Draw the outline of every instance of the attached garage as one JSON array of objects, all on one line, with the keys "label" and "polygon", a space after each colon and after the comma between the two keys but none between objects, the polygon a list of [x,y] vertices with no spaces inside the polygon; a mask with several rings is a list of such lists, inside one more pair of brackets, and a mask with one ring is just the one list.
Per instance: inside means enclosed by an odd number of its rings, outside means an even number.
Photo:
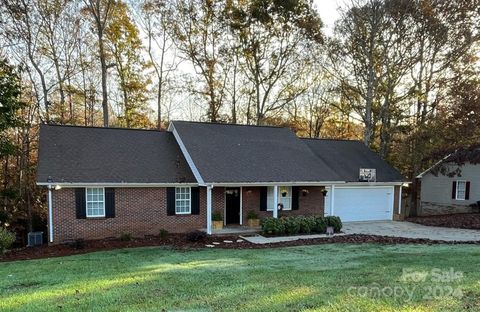
[{"label": "attached garage", "polygon": [[339,216],[343,222],[358,221],[393,220],[394,198],[394,186],[358,186],[342,187],[336,186],[332,192],[331,187],[327,188],[328,193],[325,199],[325,214]]}]

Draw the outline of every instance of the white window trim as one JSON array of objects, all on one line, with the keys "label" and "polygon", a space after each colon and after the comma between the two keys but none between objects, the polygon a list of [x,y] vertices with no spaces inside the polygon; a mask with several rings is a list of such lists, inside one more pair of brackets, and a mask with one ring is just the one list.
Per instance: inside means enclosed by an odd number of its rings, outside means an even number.
[{"label": "white window trim", "polygon": [[[181,186],[181,187],[175,187],[175,214],[178,215],[186,215],[191,214],[192,195],[191,191],[191,187],[185,187]],[[177,212],[177,201],[176,197],[177,191],[178,188],[184,188],[188,189],[189,195],[189,201],[188,199],[189,204],[189,208],[188,212]]]},{"label": "white window trim", "polygon": [[[456,182],[455,199],[455,200],[464,201],[466,200],[467,182],[466,180],[458,180],[454,181]],[[459,182],[465,183],[464,184],[464,196],[463,198],[459,198]]]},{"label": "white window trim", "polygon": [[[277,193],[278,200],[278,204],[280,204],[280,198],[282,198],[282,196],[280,190],[283,186],[284,187],[290,188],[290,192],[291,192],[290,196],[288,196],[290,199],[290,208],[283,208],[282,211],[291,211],[292,209],[292,197],[293,187],[291,186],[283,185],[279,185],[278,188],[278,195]],[[268,188],[267,191],[267,211],[273,211],[273,206],[272,208],[268,207]],[[270,186],[268,187],[269,189],[270,187]],[[273,187],[273,186],[271,187],[272,189]]]},{"label": "white window trim", "polygon": [[[105,188],[101,187],[91,187],[89,188],[85,188],[85,201],[86,217],[89,218],[102,218],[106,216],[106,212],[105,201],[106,201],[105,194]],[[88,189],[102,189],[103,193],[103,215],[89,215],[88,212],[88,202],[89,204],[88,197]]]}]

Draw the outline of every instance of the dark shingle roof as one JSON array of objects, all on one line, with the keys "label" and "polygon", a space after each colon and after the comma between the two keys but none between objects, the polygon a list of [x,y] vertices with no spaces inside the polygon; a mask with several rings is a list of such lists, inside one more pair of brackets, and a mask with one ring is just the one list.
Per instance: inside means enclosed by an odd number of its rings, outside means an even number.
[{"label": "dark shingle roof", "polygon": [[40,127],[39,159],[37,177],[37,182],[46,182],[50,176],[54,182],[113,183],[195,183],[196,181],[187,164],[171,132],[147,130],[132,130],[122,129],[47,125]]},{"label": "dark shingle roof", "polygon": [[243,182],[306,182],[329,181],[342,181],[342,179],[309,149],[290,129],[275,127],[254,126],[178,121],[174,121],[173,124],[193,161],[205,182],[214,183]]},{"label": "dark shingle roof", "polygon": [[368,148],[360,141],[338,140],[312,139],[303,139],[302,141],[306,143],[312,151],[340,176],[343,181],[350,182],[357,182],[359,178],[359,168],[376,168],[377,182],[400,182],[405,180],[399,172],[385,161],[377,154]]}]

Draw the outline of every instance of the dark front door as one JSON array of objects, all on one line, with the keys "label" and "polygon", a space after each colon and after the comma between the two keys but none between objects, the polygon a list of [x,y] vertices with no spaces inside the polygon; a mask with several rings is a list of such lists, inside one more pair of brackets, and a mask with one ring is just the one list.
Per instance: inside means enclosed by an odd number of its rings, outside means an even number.
[{"label": "dark front door", "polygon": [[239,224],[240,222],[240,188],[226,188],[225,190],[226,206],[226,224]]}]

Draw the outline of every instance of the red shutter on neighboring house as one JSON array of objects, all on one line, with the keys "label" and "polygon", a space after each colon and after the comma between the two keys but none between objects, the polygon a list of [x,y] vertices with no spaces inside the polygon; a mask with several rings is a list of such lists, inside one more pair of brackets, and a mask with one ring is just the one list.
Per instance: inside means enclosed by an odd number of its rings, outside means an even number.
[{"label": "red shutter on neighboring house", "polygon": [[470,190],[470,181],[467,181],[466,184],[465,196],[465,200],[469,200]]},{"label": "red shutter on neighboring house", "polygon": [[456,181],[453,181],[452,192],[452,199],[456,199],[456,188],[457,184],[456,186]]}]

